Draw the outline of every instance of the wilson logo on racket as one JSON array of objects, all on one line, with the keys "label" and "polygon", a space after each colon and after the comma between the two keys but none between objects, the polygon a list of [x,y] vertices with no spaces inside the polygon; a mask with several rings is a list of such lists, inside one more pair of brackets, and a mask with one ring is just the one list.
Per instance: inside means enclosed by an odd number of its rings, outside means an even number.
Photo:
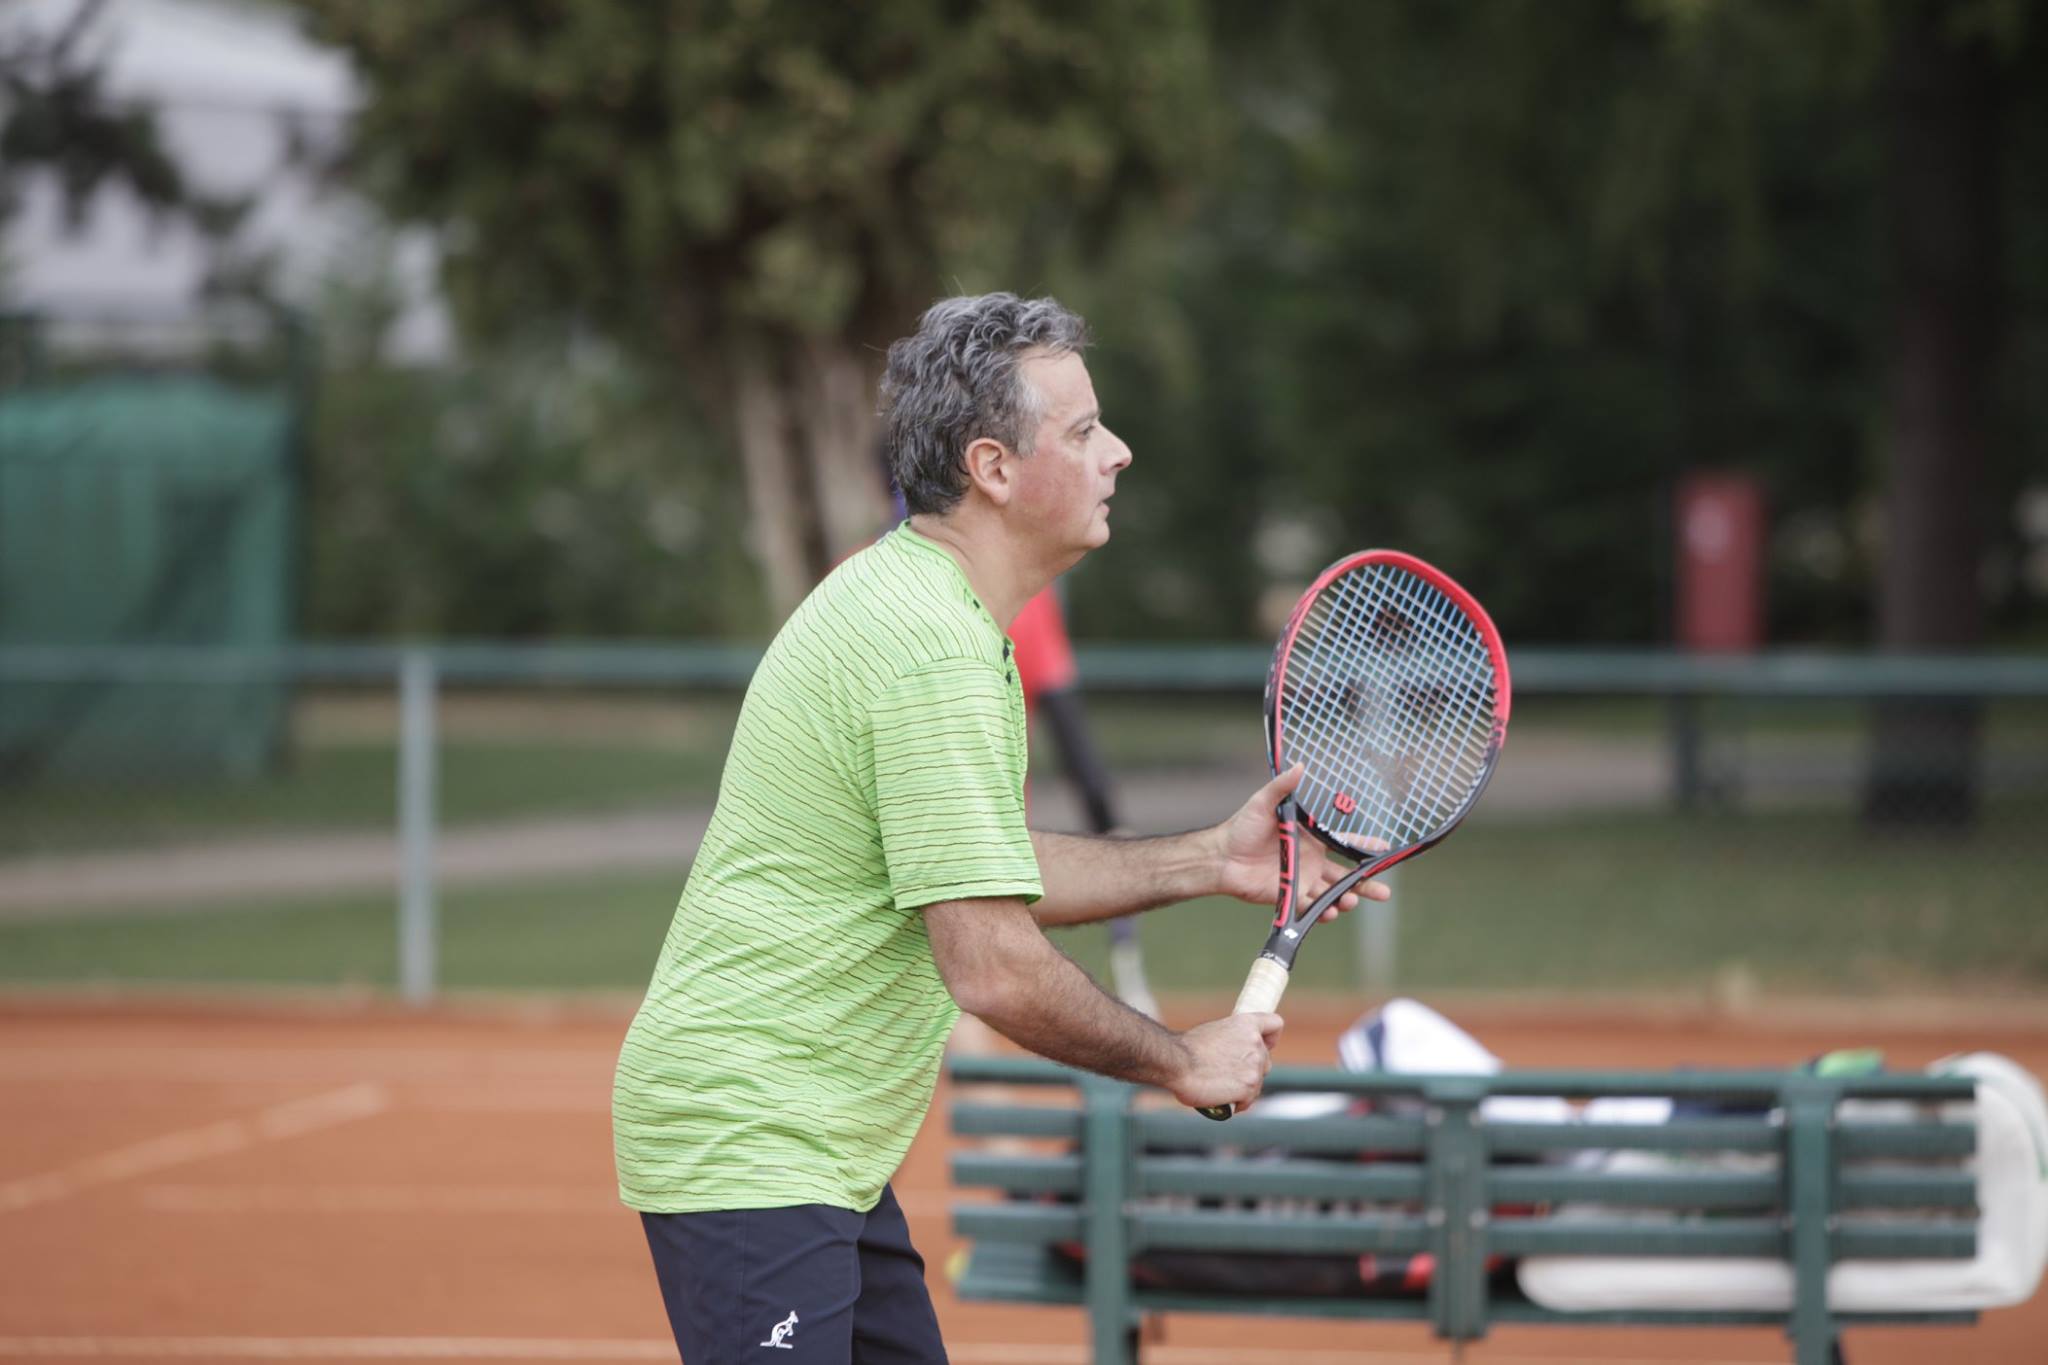
[{"label": "wilson logo on racket", "polygon": [[[1270,769],[1277,774],[1300,762],[1305,775],[1279,808],[1280,877],[1273,928],[1236,1004],[1237,1013],[1271,1012],[1284,993],[1301,939],[1323,914],[1366,879],[1437,844],[1467,815],[1487,783],[1504,742],[1512,694],[1507,659],[1497,630],[1479,603],[1445,574],[1408,554],[1378,550],[1347,556],[1321,573],[1292,612],[1267,677],[1265,723]],[[1299,909],[1298,825],[1356,866],[1335,877],[1304,911]],[[1229,1118],[1230,1105],[1201,1109],[1210,1118]],[[1363,813],[1356,792],[1368,793]]]}]

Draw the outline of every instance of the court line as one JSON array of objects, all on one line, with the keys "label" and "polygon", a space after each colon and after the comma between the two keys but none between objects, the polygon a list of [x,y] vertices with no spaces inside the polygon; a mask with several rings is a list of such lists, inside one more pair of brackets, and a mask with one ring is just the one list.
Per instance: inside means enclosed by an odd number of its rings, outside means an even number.
[{"label": "court line", "polygon": [[155,1212],[230,1213],[385,1213],[406,1214],[432,1212],[543,1214],[553,1213],[616,1214],[626,1212],[614,1189],[561,1186],[515,1187],[446,1187],[419,1185],[252,1186],[161,1184],[145,1186],[138,1192],[141,1205]]},{"label": "court line", "polygon": [[675,1360],[677,1350],[671,1340],[570,1340],[439,1337],[341,1338],[217,1337],[0,1337],[0,1358],[135,1358],[152,1359],[201,1358],[276,1361],[317,1360],[518,1360],[605,1361]]},{"label": "court line", "polygon": [[310,1076],[358,1077],[365,1073],[392,1080],[531,1081],[545,1076],[572,1086],[600,1079],[608,1085],[616,1052],[490,1047],[465,1048],[304,1050],[286,1047],[76,1046],[52,1045],[29,1050],[0,1049],[0,1080],[17,1081],[94,1079],[198,1082],[303,1081]]},{"label": "court line", "polygon": [[[1144,1360],[1162,1365],[1442,1365],[1450,1358],[1451,1346],[1447,1343],[1433,1351],[1398,1351],[1217,1347],[1195,1347],[1149,1344],[1144,1347]],[[958,1345],[947,1342],[949,1359],[962,1365],[1090,1365],[1091,1348],[1079,1346],[976,1344]],[[1581,1359],[1577,1365],[1769,1365],[1767,1358],[1633,1357],[1601,1357]],[[1576,1365],[1571,1357],[1561,1355],[1506,1356],[1487,1351],[1486,1365]]]},{"label": "court line", "polygon": [[281,1140],[371,1116],[388,1108],[390,1100],[383,1086],[367,1082],[272,1106],[248,1118],[228,1119],[165,1134],[78,1161],[56,1170],[0,1184],[0,1214],[65,1199],[82,1191],[215,1156],[242,1151],[266,1141]]},{"label": "court line", "polygon": [[[624,1209],[614,1189],[583,1186],[454,1186],[393,1184],[359,1185],[164,1184],[141,1186],[135,1197],[146,1210],[162,1213],[406,1214],[436,1212],[535,1214],[616,1214]],[[958,1199],[943,1192],[907,1189],[898,1193],[899,1204],[909,1218],[926,1219],[947,1217],[954,1203],[993,1202]]]},{"label": "court line", "polygon": [[[511,1360],[606,1361],[675,1360],[675,1346],[666,1339],[576,1339],[445,1337],[0,1337],[0,1357],[66,1359],[146,1358],[153,1359],[204,1358],[275,1361],[326,1360]],[[1161,1365],[1442,1365],[1446,1351],[1406,1352],[1181,1347],[1161,1344],[1146,1347],[1146,1358]],[[949,1343],[948,1356],[960,1365],[1087,1365],[1090,1348],[1074,1345]],[[1765,1365],[1761,1358],[1600,1357],[1596,1365]],[[1488,1353],[1488,1365],[1563,1365],[1564,1356],[1504,1356]]]}]

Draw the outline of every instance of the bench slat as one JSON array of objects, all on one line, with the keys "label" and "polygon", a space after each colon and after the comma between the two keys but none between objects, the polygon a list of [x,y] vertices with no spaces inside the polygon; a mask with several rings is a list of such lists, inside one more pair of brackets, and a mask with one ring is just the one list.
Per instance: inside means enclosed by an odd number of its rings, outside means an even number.
[{"label": "bench slat", "polygon": [[1883,1171],[1847,1171],[1839,1176],[1837,1208],[1842,1211],[1903,1208],[1970,1210],[1976,1208],[1976,1178],[1966,1171],[1899,1170]]},{"label": "bench slat", "polygon": [[[1790,1313],[1758,1310],[1559,1310],[1544,1308],[1518,1296],[1494,1301],[1489,1313],[1493,1322],[1523,1324],[1682,1326],[1781,1325],[1788,1323]],[[1972,1311],[1904,1311],[1895,1313],[1833,1313],[1834,1322],[1845,1327],[1871,1325],[1969,1325],[1978,1322],[1978,1314]]]},{"label": "bench slat", "polygon": [[1976,1150],[1975,1125],[1970,1123],[1924,1122],[1905,1124],[1890,1124],[1851,1121],[1838,1124],[1832,1137],[1841,1160],[1876,1158],[1933,1159],[1968,1157]]},{"label": "bench slat", "polygon": [[1020,1156],[979,1153],[955,1153],[950,1162],[953,1184],[967,1186],[987,1186],[1018,1194],[1052,1193],[1078,1196],[1082,1184],[1083,1168],[1080,1156]]},{"label": "bench slat", "polygon": [[1775,1209],[1783,1202],[1783,1182],[1775,1172],[1747,1173],[1735,1172],[1605,1173],[1597,1170],[1569,1171],[1536,1168],[1516,1169],[1493,1168],[1486,1181],[1491,1202],[1509,1204],[1546,1204],[1581,1202],[1637,1207],[1715,1209]]},{"label": "bench slat", "polygon": [[1778,1218],[1729,1218],[1676,1222],[1638,1220],[1546,1217],[1529,1219],[1505,1218],[1494,1220],[1488,1231],[1487,1248],[1505,1255],[1696,1256],[1784,1258],[1789,1240]]},{"label": "bench slat", "polygon": [[952,1207],[955,1232],[964,1237],[1027,1243],[1046,1243],[1079,1240],[1083,1234],[1083,1214],[1078,1207],[1071,1205],[1008,1202],[987,1204],[960,1204]]},{"label": "bench slat", "polygon": [[[1789,1249],[1789,1235],[1779,1218],[1720,1218],[1663,1222],[1645,1220],[1541,1217],[1495,1219],[1490,1226],[1487,1249],[1505,1255],[1579,1255],[1681,1257],[1754,1257],[1785,1259]],[[1831,1238],[1829,1259],[1967,1259],[1976,1253],[1974,1224],[1857,1223],[1838,1226]]]},{"label": "bench slat", "polygon": [[1199,1250],[1314,1253],[1416,1253],[1428,1248],[1428,1226],[1422,1217],[1337,1215],[1288,1216],[1216,1210],[1152,1211],[1140,1209],[1132,1217],[1133,1246]]},{"label": "bench slat", "polygon": [[1040,1244],[988,1241],[975,1244],[954,1289],[961,1299],[1018,1302],[1079,1304],[1086,1298],[1080,1269]]},{"label": "bench slat", "polygon": [[1145,1157],[1137,1161],[1133,1175],[1134,1190],[1140,1195],[1166,1194],[1226,1198],[1293,1198],[1384,1203],[1420,1201],[1424,1195],[1424,1171],[1419,1163],[1376,1165],[1341,1162],[1222,1160],[1200,1157]]},{"label": "bench slat", "polygon": [[1595,1124],[1489,1123],[1482,1126],[1494,1155],[1531,1156],[1565,1151],[1622,1149],[1633,1150],[1778,1153],[1783,1147],[1783,1129],[1758,1117],[1736,1118],[1686,1118],[1660,1124],[1602,1123]]},{"label": "bench slat", "polygon": [[955,1104],[951,1110],[951,1126],[955,1133],[964,1136],[1007,1136],[1063,1138],[1077,1141],[1081,1132],[1080,1110],[1068,1107],[986,1104]]},{"label": "bench slat", "polygon": [[1977,1235],[1974,1223],[1931,1224],[1875,1223],[1858,1221],[1844,1223],[1835,1230],[1831,1241],[1834,1259],[1969,1259],[1977,1253]]},{"label": "bench slat", "polygon": [[1426,1130],[1421,1120],[1352,1116],[1291,1120],[1259,1117],[1256,1113],[1232,1119],[1226,1127],[1190,1112],[1148,1111],[1131,1115],[1139,1141],[1146,1146],[1210,1149],[1223,1144],[1240,1149],[1280,1146],[1298,1154],[1422,1153],[1426,1142]]}]

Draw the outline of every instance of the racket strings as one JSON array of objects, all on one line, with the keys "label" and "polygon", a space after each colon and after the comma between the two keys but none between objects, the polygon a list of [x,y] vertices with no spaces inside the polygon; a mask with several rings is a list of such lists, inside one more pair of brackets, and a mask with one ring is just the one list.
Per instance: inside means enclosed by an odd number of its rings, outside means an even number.
[{"label": "racket strings", "polygon": [[[1413,635],[1405,650],[1377,650],[1376,659],[1401,665],[1394,679],[1378,678],[1378,689],[1387,699],[1374,716],[1392,731],[1392,740],[1369,745],[1401,756],[1398,777],[1387,784],[1399,798],[1388,835],[1408,843],[1451,816],[1483,769],[1483,745],[1489,726],[1475,723],[1486,696],[1485,686],[1470,670],[1484,655],[1484,645],[1452,603],[1430,585],[1398,571],[1382,570],[1379,581],[1369,586],[1398,599],[1394,607],[1380,606],[1382,617],[1391,612],[1401,632]],[[1370,604],[1375,593],[1368,591],[1362,600]]]},{"label": "racket strings", "polygon": [[[1333,833],[1400,846],[1415,842],[1450,816],[1483,769],[1483,748],[1475,755],[1469,742],[1484,689],[1468,686],[1448,687],[1424,665],[1419,682],[1413,664],[1391,676],[1373,677],[1353,661],[1311,651],[1295,693],[1312,704],[1295,710],[1310,723],[1292,726],[1304,743],[1292,746],[1295,757],[1305,757],[1317,771],[1304,798],[1321,826]],[[1362,604],[1354,599],[1335,626],[1356,628]],[[1424,643],[1441,654],[1445,640],[1440,630]],[[1457,709],[1446,713],[1447,700]]]},{"label": "racket strings", "polygon": [[[1466,678],[1447,694],[1455,699],[1457,711],[1423,738],[1422,789],[1411,793],[1408,805],[1400,814],[1438,821],[1449,818],[1483,772],[1485,741],[1490,737],[1491,715],[1480,725],[1480,713],[1491,687],[1491,663],[1482,638],[1461,610],[1433,585],[1407,575],[1396,576],[1403,596],[1425,613],[1421,619],[1438,653],[1460,666],[1476,659],[1484,665],[1483,678]],[[1433,694],[1440,709],[1446,694],[1440,689]],[[1475,751],[1469,742],[1476,740],[1481,746]]]},{"label": "racket strings", "polygon": [[1275,755],[1277,766],[1301,760],[1307,769],[1295,799],[1322,830],[1366,852],[1379,842],[1394,850],[1426,839],[1455,815],[1485,776],[1494,726],[1495,677],[1483,635],[1460,607],[1428,581],[1391,565],[1372,565],[1338,579],[1311,603],[1296,632],[1276,699],[1284,754]]}]

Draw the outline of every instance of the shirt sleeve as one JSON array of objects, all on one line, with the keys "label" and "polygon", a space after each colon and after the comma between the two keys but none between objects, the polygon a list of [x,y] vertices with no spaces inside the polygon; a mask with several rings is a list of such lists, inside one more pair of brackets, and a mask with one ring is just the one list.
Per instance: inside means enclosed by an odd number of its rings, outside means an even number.
[{"label": "shirt sleeve", "polygon": [[877,818],[894,903],[905,911],[945,900],[1008,896],[1037,900],[1043,890],[1025,822],[1022,714],[1006,669],[986,661],[961,659],[931,664],[896,681],[870,708]]}]

